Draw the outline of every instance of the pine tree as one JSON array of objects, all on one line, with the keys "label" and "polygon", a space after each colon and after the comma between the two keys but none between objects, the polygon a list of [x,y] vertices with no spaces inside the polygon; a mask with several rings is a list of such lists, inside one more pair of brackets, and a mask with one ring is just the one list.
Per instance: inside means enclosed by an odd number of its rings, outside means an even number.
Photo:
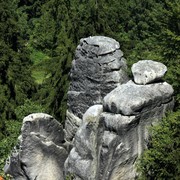
[{"label": "pine tree", "polygon": [[[25,43],[21,36],[21,27],[19,23],[19,15],[17,12],[17,2],[9,0],[5,2],[0,0],[0,59],[0,72],[1,76],[0,83],[0,92],[1,96],[0,109],[0,114],[1,124],[8,119],[14,119],[16,118],[14,110],[17,105],[22,104],[25,98],[31,97],[33,91],[35,87],[33,80],[31,77],[31,73],[29,69],[31,63],[28,58],[28,53],[26,49]],[[4,128],[4,124],[0,127]]]},{"label": "pine tree", "polygon": [[[40,49],[42,48],[44,52],[48,54],[49,59],[46,63],[46,73],[48,74],[48,78],[45,81],[41,86],[40,89],[35,98],[41,101],[46,108],[46,111],[50,114],[55,116],[58,120],[63,121],[65,120],[66,106],[67,106],[66,97],[69,82],[68,77],[68,73],[71,67],[71,62],[73,58],[73,55],[75,48],[73,41],[72,25],[70,17],[70,4],[66,1],[63,0],[59,1],[55,0],[51,0],[43,5],[43,9],[42,11],[43,13],[39,21],[40,26],[46,31],[42,31],[40,36],[35,32],[36,36],[33,36],[35,40],[41,37],[41,41],[37,41],[41,43],[41,47],[35,47]],[[50,19],[52,25],[49,26]],[[47,38],[49,39],[48,44],[47,42]]]}]

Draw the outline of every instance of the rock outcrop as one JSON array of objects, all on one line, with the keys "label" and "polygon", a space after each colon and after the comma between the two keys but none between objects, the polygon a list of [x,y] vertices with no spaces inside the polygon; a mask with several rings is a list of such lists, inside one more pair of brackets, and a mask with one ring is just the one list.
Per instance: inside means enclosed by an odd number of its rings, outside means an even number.
[{"label": "rock outcrop", "polygon": [[[136,84],[132,81],[130,81],[125,84],[120,85],[105,96],[103,102],[103,108],[96,105],[89,108],[84,115],[82,124],[75,135],[74,143],[74,147],[70,153],[65,163],[66,171],[75,175],[77,179],[86,180],[102,179],[105,180],[128,180],[135,179],[137,175],[135,166],[137,158],[141,155],[143,151],[148,145],[148,136],[149,138],[148,128],[158,121],[167,111],[172,109],[174,104],[173,97],[172,99],[173,91],[172,86],[165,82],[157,82],[152,84],[142,85]],[[94,114],[95,117],[91,118],[93,110],[95,112],[100,112]]]},{"label": "rock outcrop", "polygon": [[97,104],[102,104],[104,96],[119,85],[124,83],[128,81],[126,61],[123,56],[123,52],[120,50],[120,46],[118,42],[111,38],[100,36],[94,36],[86,38],[80,40],[80,43],[76,49],[75,58],[72,63],[72,68],[70,73],[71,81],[70,88],[68,92],[68,107],[66,123],[65,127],[66,133],[66,138],[71,141],[75,134],[75,133],[80,125],[81,124],[83,115],[90,106]]},{"label": "rock outcrop", "polygon": [[64,132],[61,124],[56,121],[52,116],[42,113],[38,113],[36,114],[32,114],[24,118],[21,132],[21,136],[19,138],[19,147],[15,148],[7,162],[5,166],[5,173],[12,175],[15,180],[30,180],[28,179],[37,180],[60,180],[64,179],[64,163],[68,155],[68,147],[64,140]]},{"label": "rock outcrop", "polygon": [[142,154],[143,150],[148,147],[149,132],[148,128],[158,122],[168,110],[172,110],[174,104],[173,97],[173,90],[172,86],[162,80],[167,69],[165,65],[151,60],[142,60],[132,66],[133,80],[128,80],[126,73],[126,64],[118,42],[110,38],[99,36],[86,38],[81,40],[80,44],[77,48],[70,75],[72,80],[68,94],[68,108],[65,129],[51,116],[42,113],[32,114],[24,118],[21,135],[19,138],[19,148],[14,150],[5,167],[5,172],[11,174],[15,180],[26,180],[30,179],[35,180],[61,180],[65,179],[65,175],[73,175],[73,180],[134,180],[138,175],[135,168],[138,157]]}]

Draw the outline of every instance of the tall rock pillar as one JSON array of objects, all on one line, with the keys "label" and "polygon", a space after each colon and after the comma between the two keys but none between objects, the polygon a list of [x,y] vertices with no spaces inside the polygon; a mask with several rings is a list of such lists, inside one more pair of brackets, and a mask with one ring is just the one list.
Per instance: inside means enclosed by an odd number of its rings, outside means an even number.
[{"label": "tall rock pillar", "polygon": [[73,138],[76,132],[82,121],[82,117],[83,115],[89,107],[95,104],[102,104],[104,96],[119,85],[127,82],[128,78],[126,71],[127,70],[126,61],[123,56],[123,52],[120,50],[120,46],[118,42],[112,38],[100,36],[94,36],[92,37],[84,38],[80,40],[80,43],[77,48],[75,54],[75,58],[72,63],[72,68],[70,73],[71,81],[70,87],[68,93],[68,107],[66,123],[65,127],[66,133],[66,137],[69,141]]}]

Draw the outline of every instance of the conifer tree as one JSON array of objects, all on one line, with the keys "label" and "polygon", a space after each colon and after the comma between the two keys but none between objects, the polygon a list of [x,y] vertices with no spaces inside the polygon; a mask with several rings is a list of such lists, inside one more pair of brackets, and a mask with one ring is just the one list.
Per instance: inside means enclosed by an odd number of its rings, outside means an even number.
[{"label": "conifer tree", "polygon": [[[44,52],[48,54],[49,59],[46,63],[46,71],[49,77],[45,81],[40,88],[39,92],[36,96],[36,99],[40,99],[43,104],[46,108],[47,112],[55,116],[58,120],[63,121],[65,120],[66,106],[67,106],[66,97],[69,82],[68,77],[68,72],[70,71],[71,63],[73,56],[74,50],[75,50],[73,41],[72,25],[71,20],[69,16],[70,10],[70,4],[66,1],[63,0],[59,1],[55,0],[51,0],[43,5],[42,15],[39,21],[41,27],[44,28],[44,31],[41,31],[41,36],[42,38],[40,42],[42,48],[44,45]],[[48,24],[51,19],[52,26]],[[38,38],[34,37],[36,40],[40,37],[35,33]],[[49,39],[49,43],[47,43],[47,38]]]},{"label": "conifer tree", "polygon": [[167,81],[171,83],[173,86],[175,90],[176,98],[176,106],[180,106],[180,91],[179,93],[180,85],[179,81],[180,73],[180,55],[179,51],[180,47],[180,4],[178,0],[176,0],[170,1],[166,0],[161,3],[162,5],[158,7],[157,11],[155,13],[155,18],[159,20],[157,24],[157,28],[159,29],[157,36],[157,42],[160,46],[159,50],[162,56],[162,62],[167,65],[168,69],[168,72],[166,77]]},{"label": "conifer tree", "polygon": [[[35,87],[33,80],[30,75],[31,73],[29,68],[31,63],[28,58],[28,53],[26,49],[26,45],[21,36],[21,27],[19,23],[19,15],[17,12],[17,1],[9,1],[11,0],[3,1],[1,0],[0,3],[0,73],[1,77],[0,82],[0,92],[1,96],[0,107],[0,122],[2,125],[4,120],[11,119],[16,119],[15,115],[14,110],[17,105],[22,104],[25,98],[31,97],[33,91]],[[1,125],[2,128],[5,126]]]}]

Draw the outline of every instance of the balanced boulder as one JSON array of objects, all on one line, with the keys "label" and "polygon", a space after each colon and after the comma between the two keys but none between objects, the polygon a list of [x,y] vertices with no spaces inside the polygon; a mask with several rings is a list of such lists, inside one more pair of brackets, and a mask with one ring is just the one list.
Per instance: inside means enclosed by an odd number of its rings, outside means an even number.
[{"label": "balanced boulder", "polygon": [[132,71],[134,78],[135,83],[140,84],[146,84],[161,80],[162,78],[165,74],[167,70],[167,67],[163,64],[162,63],[150,60],[144,60],[140,61],[136,62],[138,63],[133,64],[132,68]]}]

